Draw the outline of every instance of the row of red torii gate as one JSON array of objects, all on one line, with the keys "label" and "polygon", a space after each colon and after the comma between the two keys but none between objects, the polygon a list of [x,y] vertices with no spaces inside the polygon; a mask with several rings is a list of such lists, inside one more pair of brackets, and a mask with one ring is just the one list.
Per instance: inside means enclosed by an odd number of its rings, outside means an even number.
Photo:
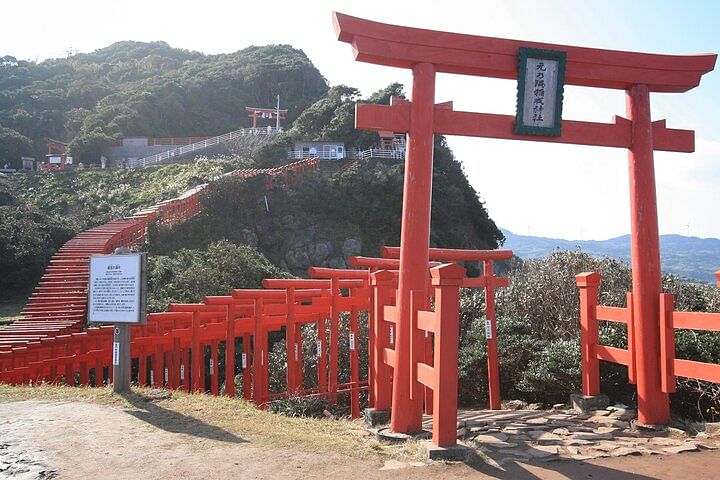
[{"label": "row of red torii gate", "polygon": [[[674,359],[674,328],[720,330],[720,315],[690,316],[673,311],[671,298],[661,294],[658,226],[653,151],[693,152],[695,132],[667,128],[664,120],[650,120],[650,92],[685,92],[699,85],[701,77],[715,68],[716,55],[673,56],[593,49],[464,35],[388,25],[334,13],[333,18],[338,39],[351,44],[356,60],[412,70],[413,78],[411,101],[393,99],[390,106],[359,104],[356,109],[356,128],[408,133],[400,248],[385,248],[383,258],[356,257],[352,262],[363,269],[310,269],[311,280],[267,279],[263,290],[235,290],[226,297],[206,297],[202,305],[170,305],[170,312],[150,315],[148,325],[134,328],[133,350],[140,366],[139,383],[166,383],[173,388],[204,389],[206,375],[213,393],[218,391],[218,342],[225,342],[225,392],[233,394],[236,338],[242,338],[242,366],[248,380],[243,382],[243,394],[261,405],[273,399],[268,387],[268,333],[284,327],[286,345],[286,393],[322,394],[334,401],[341,392],[350,394],[352,415],[359,415],[359,392],[367,388],[372,410],[390,413],[390,429],[398,434],[422,431],[423,413],[433,413],[433,442],[442,447],[456,444],[459,288],[485,287],[487,312],[491,407],[499,407],[494,318],[494,289],[506,282],[493,274],[492,262],[511,257],[510,251],[431,250],[429,244],[434,134],[442,134],[563,143],[628,149],[633,287],[626,309],[613,309],[597,305],[598,274],[578,275],[581,292],[581,349],[583,357],[583,392],[588,398],[599,394],[598,361],[603,360],[626,364],[638,392],[638,421],[645,424],[666,424],[669,420],[669,397],[676,374],[720,383],[720,366]],[[452,102],[435,104],[435,74],[450,73],[518,80],[523,49],[560,55],[565,84],[626,90],[627,118],[615,117],[612,123],[560,120],[553,132],[539,136],[517,126],[518,116],[453,111]],[[25,382],[37,375],[51,378],[61,370],[68,379],[78,371],[82,383],[88,381],[92,369],[97,382],[107,374],[109,329],[101,328],[70,336],[83,339],[66,343],[47,354],[12,355],[12,365],[0,365],[0,381]],[[317,324],[317,390],[305,390],[303,375],[300,324]],[[598,344],[597,321],[614,321],[628,324],[628,350],[620,350]],[[369,313],[369,376],[364,380],[358,366],[357,314],[365,308]],[[347,312],[350,381],[338,383],[340,312]],[[477,260],[484,262],[483,276],[470,280],[456,261]]]}]

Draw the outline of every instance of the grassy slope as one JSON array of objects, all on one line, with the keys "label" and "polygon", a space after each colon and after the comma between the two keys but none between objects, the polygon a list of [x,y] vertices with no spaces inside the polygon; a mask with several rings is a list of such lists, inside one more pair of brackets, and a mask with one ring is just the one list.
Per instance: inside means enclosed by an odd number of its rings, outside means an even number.
[{"label": "grassy slope", "polygon": [[239,167],[245,163],[237,159],[202,159],[188,163],[173,164],[134,170],[100,170],[59,173],[15,174],[12,179],[25,200],[35,205],[43,212],[61,217],[79,231],[130,214],[135,210],[174,197],[195,186],[207,182],[221,174]]}]

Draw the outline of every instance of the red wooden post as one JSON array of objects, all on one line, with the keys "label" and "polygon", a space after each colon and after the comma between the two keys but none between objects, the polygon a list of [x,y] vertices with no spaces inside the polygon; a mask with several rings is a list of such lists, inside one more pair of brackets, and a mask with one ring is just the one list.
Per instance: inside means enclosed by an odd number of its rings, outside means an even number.
[{"label": "red wooden post", "polygon": [[358,337],[358,329],[357,310],[354,306],[350,308],[349,327],[349,336],[348,340],[349,344],[350,360],[350,380],[352,384],[350,397],[351,403],[351,418],[360,418],[360,406],[359,389],[360,377],[359,372]]},{"label": "red wooden post", "polygon": [[211,377],[211,393],[216,396],[219,394],[218,357],[218,340],[213,340],[210,345],[211,353],[209,369],[209,373]]},{"label": "red wooden post", "polygon": [[582,375],[582,394],[588,396],[600,395],[599,361],[594,353],[594,347],[598,342],[598,324],[596,314],[596,308],[598,301],[598,290],[601,278],[600,273],[587,272],[576,275],[576,283],[580,290],[580,340]]},{"label": "red wooden post", "polygon": [[252,394],[253,400],[257,405],[261,405],[264,399],[264,394],[266,387],[263,382],[264,380],[264,373],[265,353],[266,345],[264,341],[262,323],[263,307],[264,303],[262,298],[254,298],[254,336],[252,373],[253,371],[253,383]]},{"label": "red wooden post", "polygon": [[497,331],[495,305],[495,276],[492,261],[483,261],[483,274],[485,278],[485,287],[484,292],[486,311],[486,334],[489,393],[489,399],[490,409],[497,410],[501,409],[501,398],[500,383],[499,366],[497,346]]},{"label": "red wooden post", "polygon": [[438,322],[435,334],[434,372],[433,441],[437,446],[444,447],[455,445],[457,441],[457,389],[458,379],[457,375],[459,328],[459,291],[466,270],[456,264],[448,264],[438,267],[431,268],[432,282],[436,288],[435,301],[435,309]]},{"label": "red wooden post", "polygon": [[165,385],[164,370],[164,348],[163,344],[158,343],[155,348],[155,353],[152,359],[153,376],[152,383],[153,387],[162,387]]},{"label": "red wooden post", "polygon": [[648,85],[634,85],[626,93],[627,114],[633,125],[632,145],[629,150],[629,166],[631,221],[631,247],[634,307],[634,318],[637,335],[635,349],[637,365],[638,417],[640,423],[651,425],[668,423],[670,419],[668,394],[661,392],[659,369],[660,347],[659,295],[661,291],[661,280],[658,225],[653,152],[653,140]]},{"label": "red wooden post", "polygon": [[425,292],[429,254],[430,214],[434,139],[433,120],[434,116],[435,70],[432,63],[418,63],[413,68],[413,82],[411,112],[406,155],[401,235],[400,270],[398,297],[398,307],[399,311],[395,345],[396,359],[392,396],[391,431],[401,433],[414,433],[422,430],[422,397],[410,398],[411,313],[410,291]]},{"label": "red wooden post", "polygon": [[225,391],[227,396],[231,397],[235,397],[235,336],[234,329],[235,321],[234,316],[232,313],[232,307],[229,303],[225,309],[226,332],[225,345]]},{"label": "red wooden post", "polygon": [[171,362],[170,379],[169,381],[171,389],[178,389],[182,382],[180,372],[182,361],[181,356],[180,339],[177,335],[173,334],[171,356]]},{"label": "red wooden post", "polygon": [[372,325],[370,331],[372,348],[370,353],[372,357],[370,377],[370,388],[373,400],[372,407],[377,410],[384,411],[390,410],[392,401],[391,374],[390,367],[384,362],[384,352],[386,348],[390,348],[390,324],[384,320],[384,307],[391,304],[391,290],[393,285],[394,277],[390,271],[382,270],[371,274],[371,282],[373,294],[372,311],[370,318]]},{"label": "red wooden post", "polygon": [[204,348],[202,348],[200,341],[200,331],[199,333],[200,323],[199,312],[193,310],[192,315],[192,322],[191,353],[192,357],[191,362],[192,376],[191,374],[192,391],[196,392],[200,392],[204,391],[203,377],[202,373],[204,365]]},{"label": "red wooden post", "polygon": [[287,310],[286,317],[286,330],[285,334],[286,340],[286,354],[287,360],[286,381],[288,394],[295,394],[301,386],[297,384],[298,377],[299,361],[299,351],[300,347],[297,342],[297,336],[296,329],[298,328],[295,322],[295,290],[293,286],[286,289],[286,306]]},{"label": "red wooden post", "polygon": [[303,366],[303,344],[302,329],[302,325],[298,325],[295,330],[295,343],[297,346],[296,377],[294,381],[294,385],[301,391],[303,390],[304,377]]},{"label": "red wooden post", "polygon": [[138,363],[139,367],[138,372],[138,385],[142,387],[147,387],[147,357],[144,346],[139,346],[139,359]]},{"label": "red wooden post", "polygon": [[319,393],[327,393],[327,383],[328,379],[327,374],[327,361],[325,353],[326,347],[326,317],[325,319],[321,313],[321,318],[317,323],[317,338],[316,342],[317,362],[318,389]]},{"label": "red wooden post", "polygon": [[337,403],[338,376],[339,356],[339,345],[340,341],[339,334],[339,319],[340,313],[339,302],[341,293],[339,287],[339,279],[332,276],[330,293],[331,297],[330,320],[330,347],[329,370],[329,382],[328,387],[330,395],[330,402],[334,404]]},{"label": "red wooden post", "polygon": [[628,313],[627,336],[629,358],[628,373],[628,380],[630,384],[637,384],[637,363],[635,350],[636,340],[636,328],[633,313],[634,309],[633,304],[633,295],[631,291],[626,294],[626,309]]},{"label": "red wooden post", "polygon": [[715,271],[716,283],[719,288],[720,286],[720,271],[719,269],[716,273]]},{"label": "red wooden post", "polygon": [[668,393],[672,393],[676,391],[676,379],[674,371],[675,353],[675,339],[673,318],[674,306],[674,296],[670,294],[660,294],[660,367],[661,387],[663,392]]},{"label": "red wooden post", "polygon": [[252,399],[252,381],[251,377],[253,373],[251,367],[251,335],[244,333],[242,343],[243,348],[242,359],[242,365],[243,397],[246,401]]}]

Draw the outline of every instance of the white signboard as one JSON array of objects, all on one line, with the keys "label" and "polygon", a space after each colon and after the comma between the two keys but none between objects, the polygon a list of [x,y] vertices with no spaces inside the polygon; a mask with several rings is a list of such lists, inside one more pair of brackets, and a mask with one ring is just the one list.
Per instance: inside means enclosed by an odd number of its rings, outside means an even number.
[{"label": "white signboard", "polygon": [[489,340],[493,339],[493,333],[492,324],[491,320],[487,319],[485,321],[485,327],[486,339]]},{"label": "white signboard", "polygon": [[88,322],[107,323],[145,323],[143,254],[128,254],[126,255],[95,255],[90,257],[89,300],[88,317]]}]

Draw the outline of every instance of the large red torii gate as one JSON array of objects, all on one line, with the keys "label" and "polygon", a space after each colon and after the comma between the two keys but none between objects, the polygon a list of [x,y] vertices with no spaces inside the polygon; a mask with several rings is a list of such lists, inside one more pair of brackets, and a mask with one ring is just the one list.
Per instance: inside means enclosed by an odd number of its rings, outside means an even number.
[{"label": "large red torii gate", "polygon": [[[356,61],[411,69],[413,73],[411,102],[394,98],[389,106],[362,104],[356,105],[356,129],[408,132],[404,187],[398,299],[399,315],[396,340],[396,365],[394,371],[391,428],[393,432],[412,433],[422,430],[422,387],[411,374],[411,345],[416,326],[412,324],[411,291],[425,291],[429,250],[430,215],[434,134],[456,135],[627,148],[629,164],[632,261],[639,421],[645,424],[666,424],[669,420],[669,399],[660,386],[659,308],[658,302],[661,286],[658,226],[653,151],[694,152],[694,131],[667,128],[664,120],[651,122],[649,92],[685,92],[699,85],[702,75],[713,70],[717,56],[713,54],[684,56],[638,53],[536,43],[435,31],[390,25],[333,13],[334,26],[339,40],[351,44]],[[566,51],[565,84],[626,90],[626,118],[615,116],[612,123],[562,121],[562,135],[555,137],[532,136],[513,133],[516,116],[454,111],[450,102],[435,105],[435,77],[438,72],[511,79],[518,78],[518,52],[521,47]]]}]

